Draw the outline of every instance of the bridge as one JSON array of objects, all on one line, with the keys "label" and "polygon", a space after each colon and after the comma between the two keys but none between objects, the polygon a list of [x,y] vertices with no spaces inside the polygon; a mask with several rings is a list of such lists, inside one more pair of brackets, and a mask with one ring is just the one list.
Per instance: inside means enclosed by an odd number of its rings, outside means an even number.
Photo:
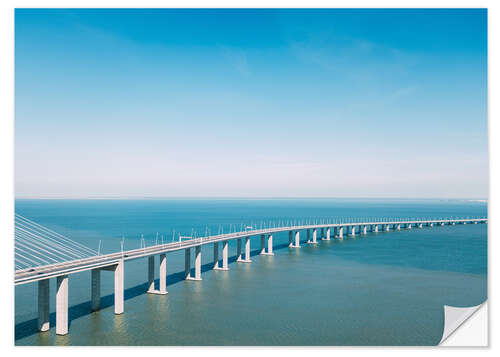
[{"label": "bridge", "polygon": [[[449,225],[487,223],[487,218],[421,219],[385,219],[357,222],[350,220],[335,222],[331,220],[306,224],[298,224],[294,222],[283,222],[267,227],[258,229],[250,227],[238,232],[226,233],[154,245],[131,250],[124,250],[114,253],[102,255],[60,234],[16,214],[15,225],[15,285],[38,282],[38,331],[49,331],[49,279],[56,278],[56,334],[63,335],[68,334],[68,275],[84,271],[91,271],[91,308],[93,312],[100,309],[100,285],[102,271],[111,271],[114,275],[114,314],[124,314],[124,266],[126,261],[148,257],[147,273],[148,281],[147,293],[162,295],[167,294],[166,278],[167,274],[167,253],[181,250],[185,250],[185,280],[202,281],[201,270],[202,262],[201,245],[213,244],[213,269],[228,271],[228,241],[237,239],[237,263],[251,263],[250,254],[251,238],[260,237],[260,255],[273,256],[273,234],[288,232],[290,250],[301,247],[300,233],[304,231],[307,237],[306,244],[317,244],[322,240],[341,239],[345,236],[366,235],[370,232],[376,233],[408,229]],[[159,255],[159,285],[157,290],[154,281],[155,271],[155,258]],[[191,264],[192,250],[194,250],[194,275],[191,274]],[[219,243],[222,245],[222,260],[220,256]]]}]

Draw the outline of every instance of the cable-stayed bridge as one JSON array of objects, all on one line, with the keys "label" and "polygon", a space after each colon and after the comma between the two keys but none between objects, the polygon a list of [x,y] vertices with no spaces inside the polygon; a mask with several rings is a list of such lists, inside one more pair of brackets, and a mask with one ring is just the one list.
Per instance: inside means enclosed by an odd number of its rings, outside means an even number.
[{"label": "cable-stayed bridge", "polygon": [[[237,239],[236,263],[251,263],[250,254],[251,237],[260,237],[260,255],[273,256],[273,234],[288,232],[290,250],[301,247],[300,231],[307,233],[305,243],[314,244],[334,238],[343,239],[347,235],[351,236],[408,229],[449,225],[487,223],[487,218],[419,219],[408,218],[369,220],[362,222],[352,220],[332,221],[325,220],[311,223],[282,222],[271,227],[260,228],[246,227],[242,231],[212,235],[180,241],[153,245],[136,249],[101,255],[97,252],[73,240],[17,214],[15,218],[15,285],[38,282],[38,329],[46,332],[49,328],[49,282],[51,278],[56,278],[56,333],[61,335],[68,334],[68,276],[81,271],[91,271],[91,294],[92,311],[100,310],[100,289],[101,271],[110,271],[114,273],[114,306],[115,314],[124,313],[124,263],[129,260],[147,258],[148,293],[162,295],[167,294],[166,284],[167,270],[166,253],[185,250],[185,280],[201,281],[201,245],[213,244],[213,269],[228,271],[228,241]],[[159,288],[155,289],[155,255],[159,255]],[[191,274],[191,248],[194,248],[194,275]],[[220,259],[219,243],[222,243],[222,259]]]},{"label": "cable-stayed bridge", "polygon": [[32,221],[16,213],[15,218],[15,267],[16,271],[40,266],[48,265],[92,257],[99,254],[95,251],[77,242]]}]

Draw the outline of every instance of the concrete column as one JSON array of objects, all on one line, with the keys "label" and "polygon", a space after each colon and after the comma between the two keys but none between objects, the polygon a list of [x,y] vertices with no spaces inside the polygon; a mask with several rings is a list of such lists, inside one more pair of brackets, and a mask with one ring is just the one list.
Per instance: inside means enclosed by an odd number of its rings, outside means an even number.
[{"label": "concrete column", "polygon": [[195,247],[195,274],[193,278],[190,273],[191,269],[190,263],[191,257],[191,255],[190,248],[186,248],[185,251],[185,280],[194,280],[198,281],[201,280],[201,246],[199,245]]},{"label": "concrete column", "polygon": [[268,246],[267,250],[267,254],[270,255],[274,255],[273,250],[273,236],[270,234],[267,239],[267,246]]},{"label": "concrete column", "polygon": [[355,236],[356,234],[356,228],[357,227],[353,226],[351,228],[351,236]]},{"label": "concrete column", "polygon": [[387,224],[385,227],[385,231],[389,231],[390,229],[390,225]]},{"label": "concrete column", "polygon": [[251,262],[250,255],[250,237],[245,237],[245,261],[247,262]]},{"label": "concrete column", "polygon": [[428,224],[430,225],[428,226],[433,227],[433,223],[432,222]]},{"label": "concrete column", "polygon": [[308,243],[311,244],[317,244],[317,229],[315,228],[313,229],[312,230],[312,240],[313,241],[309,240],[310,236],[310,230],[306,231],[308,232]]},{"label": "concrete column", "polygon": [[161,255],[160,253],[160,262],[159,283],[159,294],[163,294],[161,295],[167,294],[166,284],[167,274],[166,264],[167,262],[166,257],[166,253],[162,253]]},{"label": "concrete column", "polygon": [[237,262],[242,262],[243,258],[242,260],[242,255],[241,244],[242,246],[241,238],[238,238],[237,241]]},{"label": "concrete column", "polygon": [[241,239],[238,239],[238,257],[237,262],[249,263],[251,262],[250,255],[250,237],[245,237],[245,247],[244,258],[242,258],[241,245]]},{"label": "concrete column", "polygon": [[263,233],[261,236],[261,248],[260,255],[265,255],[266,251],[265,250],[265,236]]},{"label": "concrete column", "polygon": [[379,229],[378,224],[375,224],[374,227],[374,232],[377,233],[378,233]]},{"label": "concrete column", "polygon": [[412,229],[412,225],[410,222],[407,226],[408,229]]},{"label": "concrete column", "polygon": [[100,280],[100,269],[92,269],[91,272],[91,307],[92,311],[96,311],[100,309],[100,291],[101,285]]},{"label": "concrete column", "polygon": [[418,223],[418,228],[422,228],[423,226],[423,225],[421,222],[419,225]]},{"label": "concrete column", "polygon": [[201,280],[201,245],[199,245],[195,247],[195,280]]},{"label": "concrete column", "polygon": [[186,248],[185,251],[185,279],[188,280],[191,278],[191,252],[190,248]]},{"label": "concrete column", "polygon": [[397,230],[401,230],[401,224],[398,224],[396,228]]},{"label": "concrete column", "polygon": [[115,314],[122,314],[124,311],[124,262],[122,259],[116,266],[114,274],[114,296]]},{"label": "concrete column", "polygon": [[215,242],[214,245],[213,257],[214,261],[213,269],[216,270],[219,268],[219,247],[218,242]]},{"label": "concrete column", "polygon": [[56,277],[57,284],[56,285],[57,290],[56,291],[56,335],[66,335],[68,332],[68,276],[66,275]]},{"label": "concrete column", "polygon": [[367,234],[367,226],[365,226],[367,225],[363,226],[362,230],[362,234],[365,235]]},{"label": "concrete column", "polygon": [[228,270],[228,241],[224,241],[223,244],[223,263],[222,270]]},{"label": "concrete column", "polygon": [[[440,225],[443,226],[444,226],[444,222],[441,222]],[[475,223],[477,223],[476,221]]]},{"label": "concrete column", "polygon": [[49,279],[38,280],[38,330],[42,332],[49,330],[50,326],[50,317],[49,319],[50,311],[50,290]]},{"label": "concrete column", "polygon": [[327,227],[326,230],[326,235],[323,239],[322,237],[322,240],[330,240],[330,227]]},{"label": "concrete column", "polygon": [[297,231],[295,233],[295,243],[294,247],[296,248],[300,248],[300,233],[301,232]]},{"label": "concrete column", "polygon": [[154,278],[155,276],[155,265],[154,256],[152,255],[148,257],[148,288],[147,292],[150,293],[154,292],[155,288]]},{"label": "concrete column", "polygon": [[[222,244],[223,245],[222,252],[222,266],[221,268],[219,264],[217,264],[217,267],[214,267],[214,270],[228,270],[228,241],[223,241]],[[214,253],[215,255],[215,250]]]},{"label": "concrete column", "polygon": [[289,232],[289,247],[293,247],[293,240],[292,242],[293,231],[289,231],[288,234]]},{"label": "concrete column", "polygon": [[338,237],[339,239],[343,239],[343,231],[344,227],[339,227],[338,230]]}]

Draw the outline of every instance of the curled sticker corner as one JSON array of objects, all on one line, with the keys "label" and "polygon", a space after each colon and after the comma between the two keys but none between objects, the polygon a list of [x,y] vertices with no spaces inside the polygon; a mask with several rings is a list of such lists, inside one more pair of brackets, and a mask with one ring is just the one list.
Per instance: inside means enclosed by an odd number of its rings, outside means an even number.
[{"label": "curled sticker corner", "polygon": [[456,307],[452,306],[444,305],[444,323],[443,334],[441,340],[438,345],[440,345],[456,330],[469,318],[485,303],[483,303],[476,306],[468,307]]}]

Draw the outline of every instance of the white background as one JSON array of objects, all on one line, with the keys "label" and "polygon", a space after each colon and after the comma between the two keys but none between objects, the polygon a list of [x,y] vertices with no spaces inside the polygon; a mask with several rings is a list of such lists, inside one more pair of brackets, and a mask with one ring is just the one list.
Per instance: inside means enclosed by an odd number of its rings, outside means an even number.
[{"label": "white background", "polygon": [[[394,1],[278,1],[274,0],[232,1],[134,1],[127,0],[115,1],[104,0],[72,1],[17,1],[3,0],[0,5],[1,50],[0,59],[0,101],[0,157],[1,161],[0,186],[0,223],[3,243],[0,250],[2,256],[0,261],[3,287],[0,297],[2,310],[0,328],[2,353],[39,356],[67,354],[78,356],[116,352],[124,356],[140,353],[146,348],[147,353],[169,355],[187,355],[196,354],[206,356],[234,355],[243,356],[285,353],[289,356],[302,356],[311,349],[315,356],[329,356],[340,353],[350,355],[369,353],[371,357],[377,356],[406,355],[420,355],[424,353],[438,353],[458,355],[467,355],[481,353],[494,353],[494,349],[500,349],[494,339],[499,335],[494,323],[498,320],[493,300],[498,290],[498,284],[494,284],[492,277],[496,276],[499,264],[492,259],[497,255],[496,248],[499,197],[497,187],[491,184],[500,181],[498,170],[499,143],[500,137],[498,121],[495,116],[498,112],[498,90],[496,90],[498,81],[498,42],[500,21],[498,1]],[[449,337],[447,343],[454,346],[467,345],[483,345],[485,340],[489,340],[490,348],[460,348],[438,347],[416,348],[380,347],[315,347],[293,348],[266,347],[238,348],[192,348],[182,347],[156,348],[142,347],[140,352],[137,348],[116,347],[110,348],[92,348],[74,347],[70,349],[51,347],[14,347],[14,327],[13,248],[14,169],[14,11],[15,7],[226,7],[479,7],[488,7],[489,47],[488,51],[489,115],[490,179],[488,250],[489,308],[483,308],[466,322],[456,333]],[[484,337],[489,329],[489,336]]]}]

